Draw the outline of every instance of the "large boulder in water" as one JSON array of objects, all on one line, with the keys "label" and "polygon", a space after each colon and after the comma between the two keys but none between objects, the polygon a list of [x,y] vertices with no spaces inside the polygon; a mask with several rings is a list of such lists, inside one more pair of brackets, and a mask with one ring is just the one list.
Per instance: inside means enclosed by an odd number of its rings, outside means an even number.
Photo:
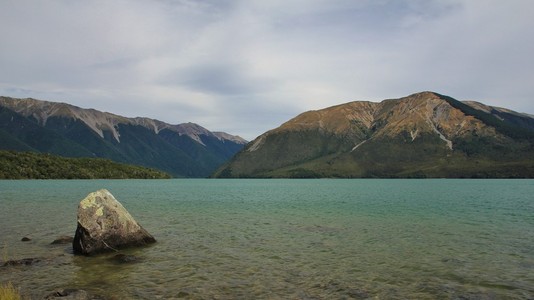
[{"label": "large boulder in water", "polygon": [[143,227],[139,225],[122,205],[114,197],[109,191],[104,189],[91,193],[84,199],[80,203],[78,207],[77,226],[73,243],[73,249],[75,254],[80,254],[89,255],[97,253],[113,251],[119,249],[134,246],[140,246],[156,242],[153,236],[148,233]]}]

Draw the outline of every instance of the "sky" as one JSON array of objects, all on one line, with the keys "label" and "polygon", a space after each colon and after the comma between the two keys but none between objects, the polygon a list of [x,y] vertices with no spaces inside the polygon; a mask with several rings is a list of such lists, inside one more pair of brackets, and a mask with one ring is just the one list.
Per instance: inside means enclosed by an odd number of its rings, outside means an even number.
[{"label": "sky", "polygon": [[212,131],[224,131],[250,140],[305,111],[319,109],[356,100],[376,101],[407,96],[420,91],[434,91],[461,100],[473,100],[534,115],[534,0],[343,0],[99,0],[89,1],[53,0],[0,0],[0,95],[62,102],[131,117],[149,117],[173,124],[194,122]]}]

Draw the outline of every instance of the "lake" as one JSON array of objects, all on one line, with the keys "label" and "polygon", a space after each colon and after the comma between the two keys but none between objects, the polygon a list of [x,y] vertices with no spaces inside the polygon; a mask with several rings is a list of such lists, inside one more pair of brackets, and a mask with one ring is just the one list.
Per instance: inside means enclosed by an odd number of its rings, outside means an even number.
[{"label": "lake", "polygon": [[[378,179],[338,180],[268,180],[175,179],[171,180],[98,180],[0,181],[0,259],[40,258],[39,262],[29,266],[0,267],[0,284],[10,281],[33,299],[39,299],[59,288],[79,288],[113,299],[366,299],[534,299],[534,180],[382,180]],[[77,204],[90,193],[102,188],[107,188],[158,242],[148,247],[124,250],[120,252],[138,257],[138,262],[119,265],[111,259],[116,253],[87,257],[73,255],[71,245],[49,245],[60,235],[75,235]],[[20,240],[25,236],[32,238],[28,243]]]}]

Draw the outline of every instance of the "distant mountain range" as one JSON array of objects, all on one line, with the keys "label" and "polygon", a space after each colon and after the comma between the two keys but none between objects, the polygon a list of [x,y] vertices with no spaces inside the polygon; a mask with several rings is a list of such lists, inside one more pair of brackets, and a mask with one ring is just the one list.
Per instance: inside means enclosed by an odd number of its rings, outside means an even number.
[{"label": "distant mountain range", "polygon": [[0,97],[0,150],[30,151],[53,154],[68,157],[91,157],[106,158],[118,162],[138,165],[158,169],[169,173],[177,177],[206,177],[243,148],[247,141],[239,137],[221,132],[212,132],[194,123],[172,125],[157,120],[145,118],[130,118],[90,109],[85,109],[68,104],[30,99],[19,99],[7,97]]},{"label": "distant mountain range", "polygon": [[379,103],[367,102],[352,102],[316,111],[306,112],[290,120],[279,127],[263,134],[250,143],[229,162],[219,169],[213,177],[287,177],[292,178],[337,177],[349,178],[372,177],[386,178],[439,177],[472,177],[481,178],[534,177],[534,120],[533,116],[469,101],[462,102],[434,92],[422,92],[404,98],[385,100]]}]

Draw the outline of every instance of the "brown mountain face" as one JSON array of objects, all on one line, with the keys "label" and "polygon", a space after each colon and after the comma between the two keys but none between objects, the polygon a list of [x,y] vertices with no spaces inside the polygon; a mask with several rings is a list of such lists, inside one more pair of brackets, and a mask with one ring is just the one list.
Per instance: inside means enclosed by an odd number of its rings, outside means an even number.
[{"label": "brown mountain face", "polygon": [[475,102],[463,102],[432,92],[423,92],[399,99],[385,100],[379,103],[367,102],[352,102],[316,111],[305,112],[275,129],[265,133],[247,145],[243,151],[237,154],[231,162],[214,174],[219,177],[530,177],[534,176],[534,152],[532,147],[534,139],[534,117],[504,109],[491,107]]}]

